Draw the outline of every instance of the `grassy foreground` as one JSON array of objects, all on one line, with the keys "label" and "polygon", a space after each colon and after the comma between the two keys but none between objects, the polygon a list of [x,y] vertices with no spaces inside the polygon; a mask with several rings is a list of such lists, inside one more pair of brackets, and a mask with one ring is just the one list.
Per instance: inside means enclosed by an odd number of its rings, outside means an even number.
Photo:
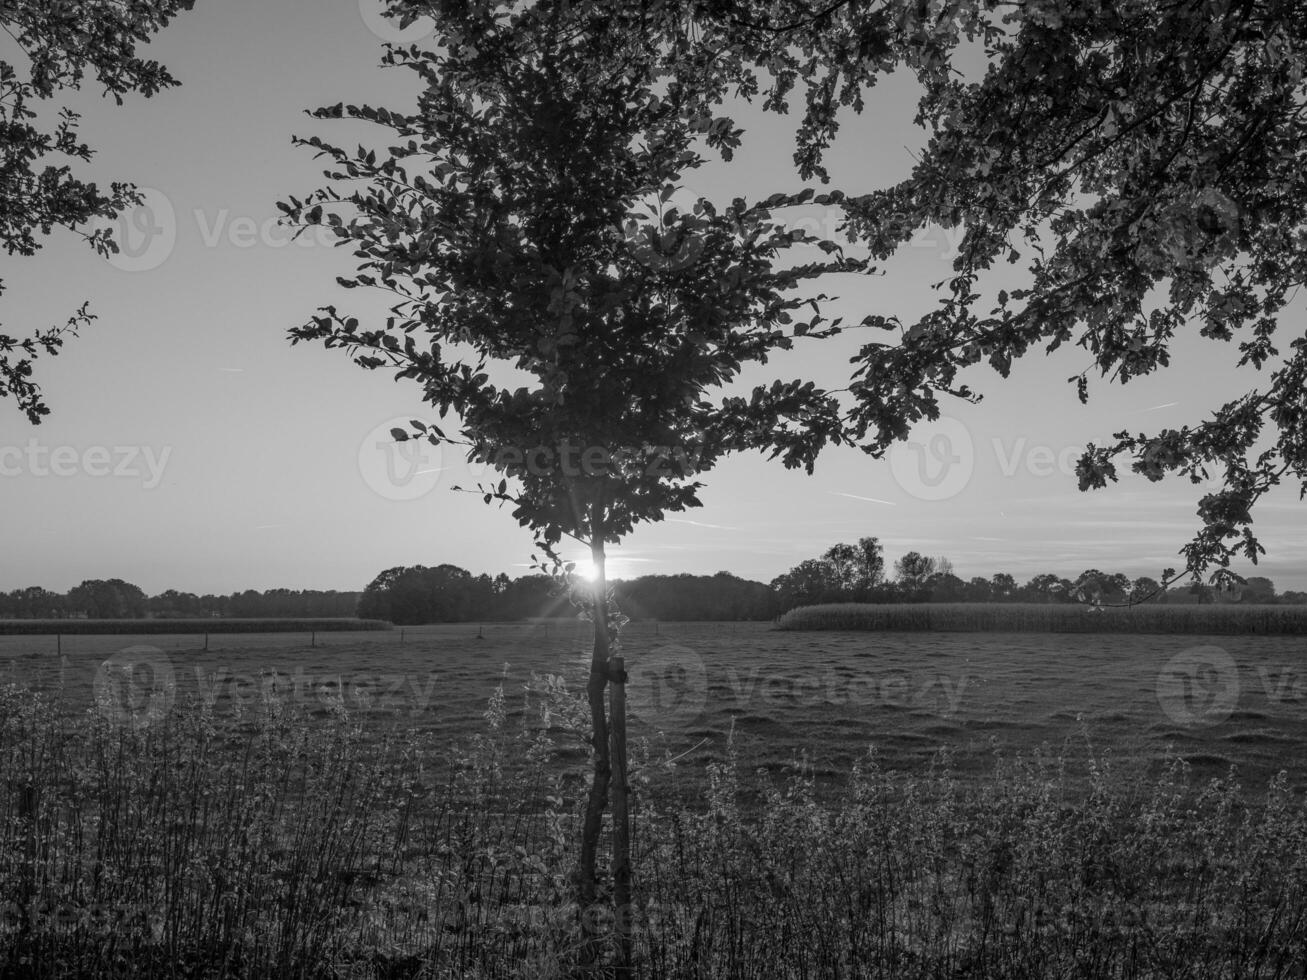
[{"label": "grassy foreground", "polygon": [[1127,607],[1095,607],[1066,603],[938,603],[892,604],[845,603],[798,607],[785,613],[778,622],[779,629],[803,630],[1057,632],[1234,635],[1250,634],[1307,635],[1307,606],[1170,605],[1150,603]]},{"label": "grassy foreground", "polygon": [[[575,924],[581,913],[611,923],[611,909],[577,910],[568,899],[582,772],[557,761],[580,702],[555,682],[536,690],[537,725],[509,725],[501,692],[490,699],[483,731],[456,749],[430,734],[364,732],[342,707],[316,721],[272,701],[223,726],[195,707],[138,731],[109,725],[94,713],[72,719],[19,688],[0,689],[0,970],[4,977],[555,977],[573,975]],[[741,771],[732,753],[707,769],[707,793],[693,800],[675,789],[674,764],[644,749],[635,758],[635,848],[637,976],[653,978],[1018,977],[1265,977],[1298,975],[1307,959],[1307,812],[1279,780],[1246,794],[1231,777],[1196,785],[1179,762],[1150,784],[1134,780],[1098,752],[1076,784],[1058,757],[996,758],[990,779],[960,784],[942,755],[920,775],[890,775],[869,755],[853,770],[842,798],[821,803],[803,773],[783,782]],[[745,784],[761,781],[760,803],[742,807]]]}]

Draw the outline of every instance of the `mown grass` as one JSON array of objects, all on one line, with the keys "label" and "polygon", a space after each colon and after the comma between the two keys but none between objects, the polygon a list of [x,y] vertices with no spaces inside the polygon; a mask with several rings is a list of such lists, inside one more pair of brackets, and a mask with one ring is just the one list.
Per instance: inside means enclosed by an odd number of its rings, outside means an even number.
[{"label": "mown grass", "polygon": [[[543,725],[512,725],[502,690],[487,705],[484,731],[457,747],[429,734],[364,732],[342,706],[317,720],[271,700],[223,726],[194,706],[139,730],[109,726],[94,713],[72,719],[18,687],[0,690],[0,975],[7,977],[560,977],[574,974],[576,919],[569,882],[584,763],[570,769],[557,759],[584,709],[557,680],[535,688],[532,712]],[[674,763],[642,745],[634,763],[636,909],[632,909],[638,976],[651,978],[1028,977],[1266,977],[1294,975],[1307,960],[1307,814],[1280,779],[1245,793],[1233,777],[1196,783],[1179,761],[1149,783],[1117,768],[1108,752],[1092,751],[1086,772],[1070,773],[1058,753],[995,759],[987,780],[958,781],[945,754],[917,774],[890,774],[871,751],[854,769],[839,799],[820,798],[804,772],[784,780],[743,770],[734,752],[708,766],[706,794],[678,793]],[[613,914],[602,907],[586,912],[609,924]]]},{"label": "mown grass", "polygon": [[1235,635],[1250,634],[1307,635],[1307,606],[1172,605],[1151,603],[1125,607],[1100,607],[1052,603],[943,603],[887,604],[846,603],[805,606],[790,610],[779,619],[778,628],[793,630],[1058,632]]},{"label": "mown grass", "polygon": [[210,618],[94,619],[58,619],[0,620],[0,635],[150,635],[196,633],[261,633],[362,631],[393,630],[393,624],[384,620],[347,618],[252,619]]}]

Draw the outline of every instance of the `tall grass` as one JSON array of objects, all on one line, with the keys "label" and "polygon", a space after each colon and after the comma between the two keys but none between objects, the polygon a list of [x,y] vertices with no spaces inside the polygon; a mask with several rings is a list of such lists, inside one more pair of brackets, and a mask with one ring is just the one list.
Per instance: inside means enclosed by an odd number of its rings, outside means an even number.
[{"label": "tall grass", "polygon": [[787,611],[780,619],[778,628],[797,630],[1060,632],[1196,634],[1264,634],[1307,635],[1307,606],[1172,605],[1149,603],[1128,607],[1092,607],[1075,604],[999,603],[949,603],[881,604],[847,603],[806,606]]},{"label": "tall grass", "polygon": [[[0,977],[557,977],[573,975],[575,922],[569,880],[582,782],[558,762],[555,743],[577,718],[578,701],[555,682],[545,693],[546,725],[512,724],[502,690],[487,707],[485,732],[455,750],[435,735],[363,731],[339,706],[322,718],[295,714],[273,702],[228,726],[193,710],[139,732],[109,728],[93,717],[67,718],[22,690],[0,691]],[[1150,783],[1119,771],[1100,750],[1082,774],[1048,753],[996,760],[987,780],[960,782],[942,754],[926,772],[909,776],[883,771],[870,751],[838,799],[818,798],[809,772],[786,779],[742,771],[729,742],[697,799],[665,778],[668,764],[643,751],[635,761],[635,910],[637,976],[650,978],[1259,977],[1299,975],[1307,956],[1307,813],[1280,780],[1246,794],[1232,777],[1196,785],[1179,761]]]}]

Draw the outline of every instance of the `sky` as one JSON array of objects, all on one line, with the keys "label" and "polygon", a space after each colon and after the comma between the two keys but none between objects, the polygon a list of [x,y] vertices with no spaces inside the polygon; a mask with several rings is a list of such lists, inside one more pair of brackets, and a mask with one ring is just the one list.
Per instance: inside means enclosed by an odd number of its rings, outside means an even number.
[{"label": "sky", "polygon": [[[0,324],[17,336],[63,321],[86,299],[99,319],[36,371],[53,414],[33,427],[8,399],[0,401],[0,492],[5,524],[0,549],[0,590],[39,585],[62,593],[84,579],[120,577],[154,594],[170,588],[198,593],[276,588],[358,590],[389,566],[452,563],[476,573],[529,573],[532,536],[504,511],[451,488],[474,484],[478,475],[452,447],[408,456],[385,435],[411,418],[435,419],[414,383],[359,369],[338,351],[288,343],[287,332],[327,303],[374,317],[384,304],[338,289],[334,278],[353,269],[349,254],[312,235],[291,244],[275,203],[319,187],[321,164],[291,142],[292,134],[351,144],[356,123],[316,123],[303,110],[339,101],[411,108],[415,91],[406,75],[379,67],[382,40],[417,41],[426,25],[399,32],[368,0],[225,0],[186,12],[148,47],[184,85],[119,107],[88,90],[70,98],[97,157],[79,173],[99,181],[130,180],[146,191],[147,206],[123,216],[115,231],[125,250],[111,262],[96,255],[71,233],[58,231],[36,258],[0,257]],[[1122,386],[1094,383],[1086,406],[1066,381],[1091,363],[1084,351],[1035,352],[1017,364],[1006,383],[985,366],[963,378],[986,396],[980,404],[946,403],[941,421],[919,427],[884,460],[850,448],[826,450],[812,476],[754,454],[731,457],[705,476],[703,507],[639,529],[611,550],[610,575],[730,572],[764,582],[839,542],[877,536],[890,562],[910,550],[948,557],[962,578],[1005,572],[1023,582],[1044,571],[1073,578],[1088,567],[1157,577],[1198,528],[1194,505],[1204,490],[1179,479],[1153,484],[1127,475],[1107,490],[1081,494],[1072,471],[1084,444],[1123,429],[1142,432],[1194,422],[1256,383],[1255,371],[1235,371],[1230,347],[1194,336],[1179,338],[1169,370]],[[860,118],[848,119],[830,156],[831,187],[859,194],[906,177],[925,136],[911,124],[916,93],[909,78],[894,74],[878,87]],[[947,278],[961,229],[930,228],[921,233],[874,276],[842,276],[827,283],[829,315],[897,314],[906,321],[937,302],[931,285]],[[717,201],[800,189],[791,159],[795,121],[740,104],[732,110],[747,136],[732,165],[712,164],[687,176],[687,190]],[[1258,505],[1256,528],[1268,553],[1257,570],[1282,588],[1307,589],[1304,505],[1287,488]],[[741,379],[741,387],[798,376],[835,389],[848,383],[850,357],[869,336],[857,332],[800,347]],[[838,216],[811,209],[800,220],[834,237]],[[1299,333],[1304,309],[1297,303],[1281,328]]]}]

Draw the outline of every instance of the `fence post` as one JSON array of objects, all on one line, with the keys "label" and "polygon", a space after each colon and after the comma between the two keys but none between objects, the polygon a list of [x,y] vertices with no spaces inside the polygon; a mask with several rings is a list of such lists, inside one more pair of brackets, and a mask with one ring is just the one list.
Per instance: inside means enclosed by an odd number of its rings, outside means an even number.
[{"label": "fence post", "polygon": [[633,911],[631,907],[632,877],[630,858],[629,788],[627,779],[626,720],[626,700],[625,687],[627,678],[623,657],[610,657],[610,751],[612,771],[613,837],[613,861],[615,920],[619,950],[616,974],[618,978],[631,978]]}]

